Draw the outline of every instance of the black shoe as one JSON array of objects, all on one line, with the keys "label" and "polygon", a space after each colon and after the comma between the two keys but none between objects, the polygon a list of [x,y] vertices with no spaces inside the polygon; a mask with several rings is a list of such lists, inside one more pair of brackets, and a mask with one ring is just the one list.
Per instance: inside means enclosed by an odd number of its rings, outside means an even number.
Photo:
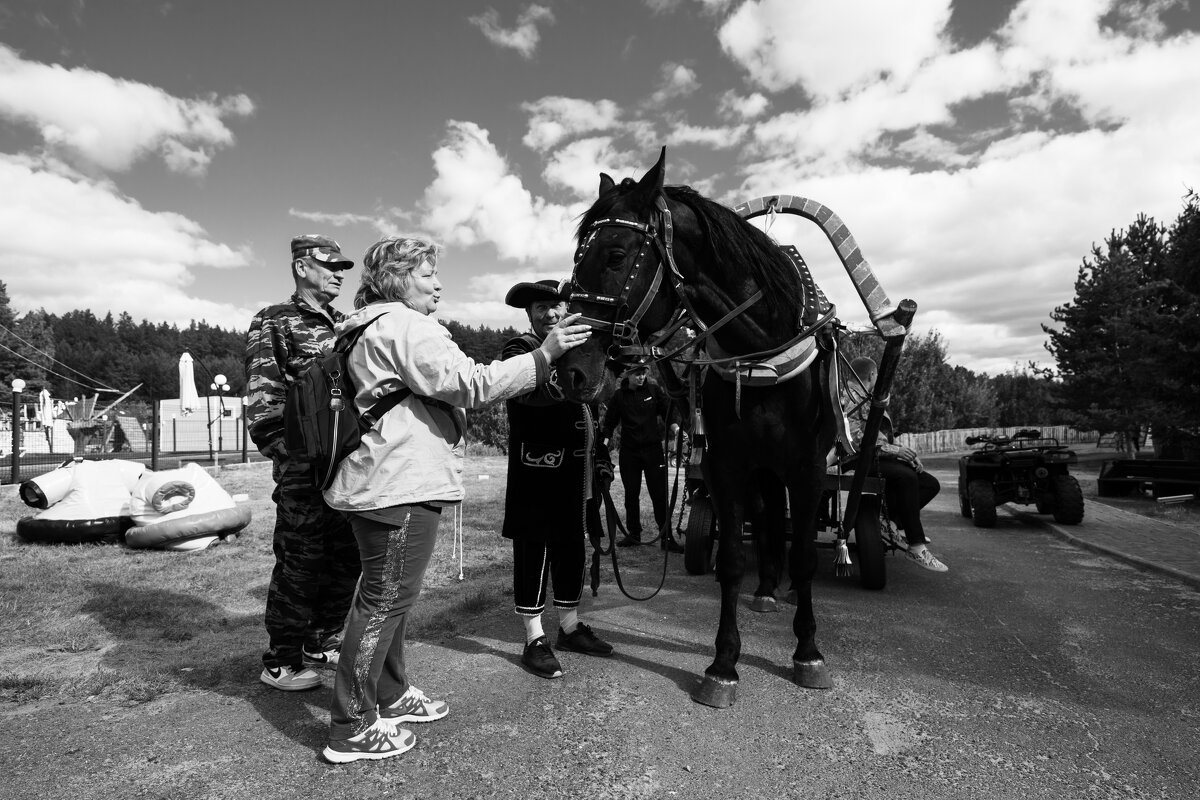
[{"label": "black shoe", "polygon": [[533,674],[544,678],[551,679],[561,677],[562,673],[561,666],[549,645],[547,638],[543,635],[525,646],[521,660],[523,667]]},{"label": "black shoe", "polygon": [[664,535],[660,541],[660,548],[672,553],[683,553],[684,549],[674,538],[669,535]]},{"label": "black shoe", "polygon": [[639,535],[629,534],[624,537],[617,542],[618,546],[623,547],[638,546],[642,544],[642,542]]},{"label": "black shoe", "polygon": [[575,629],[569,634],[565,633],[563,629],[559,628],[556,645],[561,649],[584,654],[606,657],[612,655],[613,647],[596,636],[588,626],[582,623],[578,623]]}]

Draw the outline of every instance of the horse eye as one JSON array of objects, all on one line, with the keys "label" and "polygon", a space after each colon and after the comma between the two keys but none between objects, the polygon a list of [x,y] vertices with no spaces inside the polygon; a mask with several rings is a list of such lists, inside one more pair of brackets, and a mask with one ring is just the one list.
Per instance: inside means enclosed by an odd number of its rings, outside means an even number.
[{"label": "horse eye", "polygon": [[623,265],[626,259],[626,254],[624,250],[618,249],[609,250],[606,257],[607,265],[611,268],[615,268]]}]

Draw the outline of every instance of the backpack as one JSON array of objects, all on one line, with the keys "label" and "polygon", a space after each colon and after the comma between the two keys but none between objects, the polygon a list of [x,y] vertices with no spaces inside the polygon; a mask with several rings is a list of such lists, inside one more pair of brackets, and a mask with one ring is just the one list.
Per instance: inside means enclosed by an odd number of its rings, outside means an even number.
[{"label": "backpack", "polygon": [[381,314],[347,336],[338,338],[332,351],[317,358],[307,366],[287,392],[284,411],[285,428],[284,443],[289,454],[312,462],[312,476],[315,488],[322,492],[332,484],[340,462],[358,448],[363,433],[371,429],[385,413],[414,392],[407,387],[386,395],[360,417],[354,402],[355,392],[349,379],[348,358],[350,351],[365,331]]}]

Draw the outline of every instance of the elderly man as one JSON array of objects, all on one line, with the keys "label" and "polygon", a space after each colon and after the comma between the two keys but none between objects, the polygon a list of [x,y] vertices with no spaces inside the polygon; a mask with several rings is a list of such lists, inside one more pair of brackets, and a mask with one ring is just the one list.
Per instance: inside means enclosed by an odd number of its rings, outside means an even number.
[{"label": "elderly man", "polygon": [[[563,671],[542,628],[548,577],[553,583],[553,605],[558,609],[560,623],[556,643],[559,649],[597,656],[609,656],[614,650],[579,619],[578,611],[584,583],[586,526],[600,526],[597,485],[611,483],[613,472],[607,451],[598,441],[595,408],[565,401],[553,369],[550,381],[527,395],[506,401],[509,424],[508,474],[502,535],[513,541],[515,606],[525,625],[525,643],[521,663],[527,671],[544,678],[559,678]],[[506,305],[526,310],[531,331],[508,341],[501,352],[502,360],[534,350],[565,314],[566,306],[557,281],[545,280],[517,284],[505,295]]]},{"label": "elderly man", "polygon": [[314,486],[311,461],[285,450],[283,409],[288,388],[312,360],[333,346],[335,324],[345,317],[329,304],[339,295],[345,271],[354,266],[333,239],[318,234],[292,238],[290,267],[295,290],[287,301],[260,310],[251,322],[247,336],[245,366],[249,404],[247,414],[250,435],[259,451],[272,460],[276,517],[273,539],[275,562],[266,600],[265,623],[269,641],[259,680],[276,689],[292,691],[316,688],[323,680],[313,669],[337,665],[343,625],[360,571],[357,546],[349,524],[340,513],[329,508]]}]

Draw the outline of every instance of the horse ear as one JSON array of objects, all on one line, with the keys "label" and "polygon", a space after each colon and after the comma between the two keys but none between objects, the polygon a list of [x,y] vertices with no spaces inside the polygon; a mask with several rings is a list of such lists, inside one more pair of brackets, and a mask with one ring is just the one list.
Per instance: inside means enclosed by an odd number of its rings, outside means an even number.
[{"label": "horse ear", "polygon": [[660,153],[660,157],[657,162],[643,177],[639,182],[637,188],[637,194],[642,203],[648,205],[653,203],[653,198],[662,190],[664,182],[666,149],[664,145]]},{"label": "horse ear", "polygon": [[600,175],[599,196],[603,196],[607,192],[614,188],[615,188],[615,181],[607,174],[602,172]]}]

